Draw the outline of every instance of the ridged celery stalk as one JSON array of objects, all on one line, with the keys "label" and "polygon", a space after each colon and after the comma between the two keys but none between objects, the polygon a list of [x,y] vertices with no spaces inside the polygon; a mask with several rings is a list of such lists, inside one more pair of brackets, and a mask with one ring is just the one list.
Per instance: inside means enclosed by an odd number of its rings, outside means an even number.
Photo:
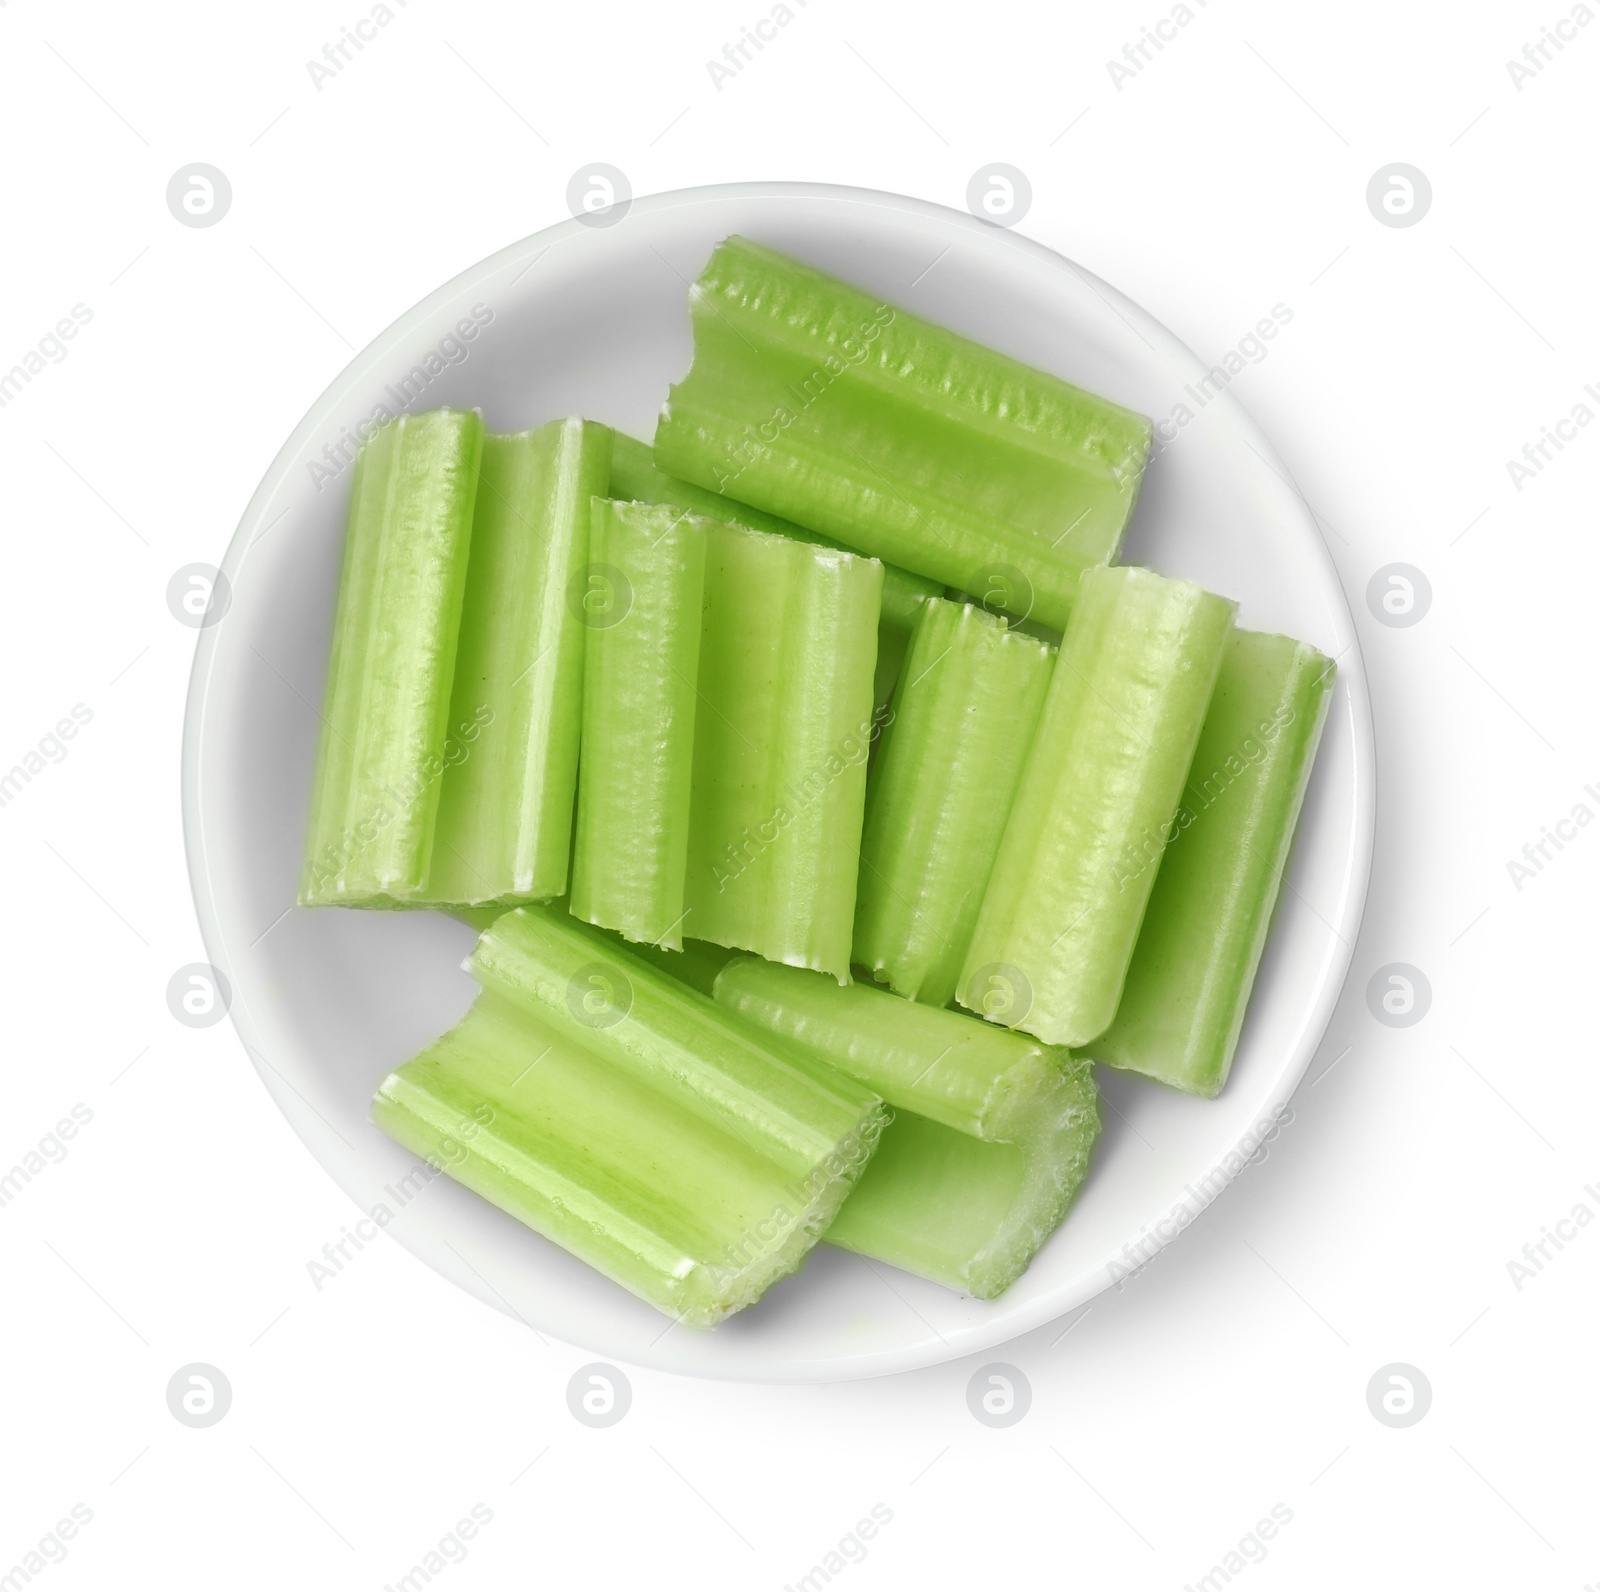
[{"label": "ridged celery stalk", "polygon": [[1080,1047],[1103,1032],[1114,1016],[1161,852],[1170,830],[1215,684],[1236,605],[1188,582],[1167,579],[1137,567],[1087,571],[991,875],[958,990],[958,1000],[992,1020],[1026,1030],[1054,1044]]},{"label": "ridged celery stalk", "polygon": [[430,878],[417,903],[465,905],[552,898],[567,890],[578,754],[585,634],[580,586],[588,561],[590,499],[607,490],[610,432],[602,426],[566,418],[520,434],[486,438],[450,718],[462,745],[444,773]]},{"label": "ridged celery stalk", "polygon": [[794,1270],[821,1234],[872,1153],[885,1116],[880,1099],[852,1079],[781,1050],[739,1019],[557,910],[531,907],[502,915],[484,935],[468,965],[484,989],[459,1026],[383,1081],[374,1103],[374,1120],[403,1144],[666,1313],[692,1326],[710,1326],[758,1298],[773,1281]]},{"label": "ridged celery stalk", "polygon": [[709,524],[685,899],[683,934],[848,978],[867,760],[875,729],[872,693],[882,569],[876,561],[742,528]]},{"label": "ridged celery stalk", "polygon": [[854,938],[854,957],[902,995],[937,1006],[947,1005],[954,995],[1004,828],[1049,684],[1053,655],[1049,647],[973,606],[933,598],[924,604],[868,787]]},{"label": "ridged celery stalk", "polygon": [[483,441],[483,424],[476,413],[443,410],[401,417],[379,429],[364,446],[355,465],[300,900],[303,905],[392,905],[427,886],[443,774],[458,742],[451,732],[451,691]]},{"label": "ridged celery stalk", "polygon": [[826,1235],[829,1241],[984,1298],[994,1298],[1015,1280],[1060,1222],[1084,1177],[1099,1128],[1097,1097],[1088,1062],[953,1011],[917,1004],[868,985],[839,986],[825,976],[746,957],[728,962],[715,983],[716,1000],[776,1036],[796,1055],[833,1064],[881,1094],[896,1110],[875,1157]]},{"label": "ridged celery stalk", "polygon": [[1278,635],[1236,630],[1229,639],[1216,688],[1153,889],[1115,1019],[1091,1047],[1095,1058],[1207,1097],[1218,1094],[1231,1067],[1328,707],[1335,673],[1333,662],[1306,644]]},{"label": "ridged celery stalk", "polygon": [[593,500],[589,565],[610,600],[587,618],[580,769],[570,908],[582,920],[618,931],[626,938],[680,950],[701,630],[707,522],[673,507]]},{"label": "ridged celery stalk", "polygon": [[877,1091],[890,1105],[926,1116],[962,1133],[987,1140],[1016,1141],[1037,1128],[1043,1098],[1067,1059],[1066,1054],[960,1013],[910,1001],[865,983],[841,986],[827,975],[741,956],[723,967],[713,989],[716,1000],[812,1060],[829,1063]]},{"label": "ridged celery stalk", "polygon": [[1033,616],[1059,629],[1066,624],[1081,571],[1114,557],[1136,497],[1152,435],[1144,417],[932,324],[748,239],[732,237],[719,244],[690,293],[695,358],[686,378],[671,389],[653,440],[656,463],[669,473],[820,531],[853,548],[964,591],[983,591],[996,568],[1017,569],[1030,591]]}]

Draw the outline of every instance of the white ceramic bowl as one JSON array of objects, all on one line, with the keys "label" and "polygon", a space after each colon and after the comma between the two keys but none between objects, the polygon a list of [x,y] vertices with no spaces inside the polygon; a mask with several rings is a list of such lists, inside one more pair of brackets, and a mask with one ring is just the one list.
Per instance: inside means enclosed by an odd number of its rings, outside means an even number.
[{"label": "white ceramic bowl", "polygon": [[[268,1092],[319,1161],[364,1210],[385,1208],[388,1233],[470,1293],[590,1352],[682,1373],[771,1381],[837,1380],[915,1368],[998,1345],[1083,1303],[1182,1229],[1241,1166],[1289,1099],[1319,1043],[1347,970],[1367,886],[1375,799],[1369,706],[1356,635],[1339,581],[1310,513],[1261,434],[1226,388],[1202,406],[1184,388],[1202,382],[1200,361],[1136,304],[1048,249],[967,215],[904,197],[801,183],[704,188],[639,200],[615,225],[563,222],[466,271],[401,318],[352,361],[287,440],[252,500],[223,563],[232,606],[199,636],[184,738],[184,810],[190,869],[209,957],[232,983],[232,1016]],[[1241,624],[1291,633],[1338,657],[1342,673],[1283,896],[1231,1080],[1220,1100],[1204,1103],[1102,1068],[1106,1126],[1087,1184],[1063,1227],[1004,1298],[986,1304],[824,1246],[759,1304],[709,1334],[678,1326],[442,1175],[406,1201],[396,1191],[417,1162],[369,1123],[368,1102],[378,1080],[456,1020],[475,988],[459,967],[472,933],[443,915],[294,908],[350,473],[331,474],[341,437],[410,379],[417,407],[479,407],[491,429],[510,431],[576,412],[649,438],[658,406],[691,357],[686,290],[716,242],[735,231],[795,254],[888,300],[1158,419],[1193,410],[1150,466],[1124,556],[1239,599]],[[470,342],[455,334],[476,313],[481,328]]]}]

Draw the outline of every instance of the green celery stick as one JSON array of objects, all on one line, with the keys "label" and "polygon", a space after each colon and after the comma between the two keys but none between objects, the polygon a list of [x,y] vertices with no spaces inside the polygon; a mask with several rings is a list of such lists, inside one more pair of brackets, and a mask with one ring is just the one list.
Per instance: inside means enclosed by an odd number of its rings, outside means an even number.
[{"label": "green celery stick", "polygon": [[[877,1102],[871,1092],[829,1067],[779,1050],[746,1023],[731,1020],[707,997],[620,947],[613,938],[580,923],[558,907],[530,906],[502,915],[482,936],[467,966],[481,985],[653,1085],[691,1081],[702,1111],[719,1118],[736,1115],[743,1135],[774,1155],[786,1145],[815,1150],[823,1141],[799,1124],[807,1112],[825,1110],[817,1133],[836,1137],[876,1119]],[[784,1059],[775,1072],[773,1057]]]},{"label": "green celery stick", "polygon": [[957,992],[962,1004],[1006,1026],[1020,1027],[1054,1044],[1079,1047],[1105,1031],[1115,1013],[1162,847],[1167,839],[1214,687],[1236,605],[1185,581],[1166,579],[1138,567],[1087,570],[997,856]]},{"label": "green celery stick", "polygon": [[570,910],[582,920],[618,931],[626,938],[680,950],[682,921],[706,549],[705,521],[671,506],[613,502],[597,497],[592,505],[590,571],[608,599],[586,615],[580,771]]},{"label": "green celery stick", "polygon": [[689,374],[670,391],[653,440],[656,462],[664,471],[811,527],[863,552],[965,591],[987,591],[996,572],[1017,572],[1034,618],[1064,628],[1082,571],[1114,558],[1136,496],[1153,433],[1147,419],[905,312],[758,244],[733,236],[718,246],[690,293],[695,355]]},{"label": "green celery stick", "polygon": [[864,983],[842,987],[820,974],[747,957],[730,960],[715,981],[715,1000],[783,1040],[792,1054],[832,1064],[881,1094],[897,1111],[871,1164],[828,1231],[827,1240],[985,1298],[995,1297],[1015,1280],[1060,1221],[1083,1178],[1099,1125],[1096,1094],[1088,1062],[950,1010],[915,1004]]},{"label": "green celery stick", "polygon": [[1100,1129],[1097,1094],[1087,1060],[1067,1057],[1054,1075],[1034,1130],[1018,1143],[986,1142],[909,1111],[898,1111],[869,1165],[826,1234],[829,1243],[897,1266],[982,1299],[995,1298],[1014,1282],[1061,1222],[1087,1173],[1090,1154]]},{"label": "green celery stick", "polygon": [[483,440],[483,426],[477,413],[441,410],[402,417],[376,431],[358,456],[354,473],[301,890],[300,904],[392,905],[425,887],[446,759],[460,748],[450,732],[451,689]]},{"label": "green celery stick", "polygon": [[713,987],[715,999],[759,1027],[781,1036],[800,1055],[835,1066],[878,1092],[892,1106],[914,1112],[979,1139],[1014,1142],[1035,1132],[1067,1055],[957,1012],[913,1003],[867,984],[842,985],[822,974],[742,956],[726,964]]},{"label": "green celery stick", "polygon": [[875,732],[872,691],[882,566],[873,560],[737,527],[708,524],[704,625],[701,648],[683,931],[697,938],[827,972],[847,982],[868,752]]},{"label": "green celery stick", "polygon": [[[664,473],[656,465],[649,446],[620,432],[614,434],[610,495],[614,498],[672,505],[721,522],[835,548],[842,544],[817,532]],[[881,603],[878,661],[874,685],[874,705],[881,709],[889,700],[923,600],[942,591],[940,584],[885,563]]]},{"label": "green celery stick", "polygon": [[1150,1076],[1192,1093],[1213,1097],[1225,1083],[1239,1037],[1330,699],[1335,671],[1332,661],[1313,648],[1284,636],[1236,630],[1229,639],[1215,691],[1175,819],[1175,833],[1163,854],[1114,1023],[1090,1047],[1096,1059]]},{"label": "green celery stick", "polygon": [[468,965],[484,986],[477,1002],[457,1028],[383,1082],[374,1103],[374,1119],[400,1142],[661,1310],[693,1326],[709,1326],[754,1301],[774,1280],[794,1270],[819,1237],[872,1152],[885,1117],[881,1101],[856,1082],[772,1047],[757,1031],[560,912],[534,906],[506,914],[486,933]]},{"label": "green celery stick", "polygon": [[521,434],[486,437],[450,719],[463,744],[444,774],[430,879],[416,903],[466,905],[551,898],[567,889],[579,740],[585,632],[579,589],[588,557],[590,500],[607,487],[610,429],[569,418]]},{"label": "green celery stick", "polygon": [[1049,684],[1054,654],[1047,645],[1017,633],[979,608],[935,598],[924,603],[894,707],[868,785],[853,955],[900,995],[944,1007],[954,995],[993,863]]}]

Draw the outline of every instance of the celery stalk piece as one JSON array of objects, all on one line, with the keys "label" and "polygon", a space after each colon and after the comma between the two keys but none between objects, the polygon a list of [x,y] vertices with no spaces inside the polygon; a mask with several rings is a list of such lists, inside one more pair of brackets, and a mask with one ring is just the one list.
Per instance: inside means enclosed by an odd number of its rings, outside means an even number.
[{"label": "celery stalk piece", "polygon": [[838,985],[826,975],[743,956],[724,966],[714,986],[714,999],[756,1025],[781,1037],[792,1050],[817,1062],[828,1063],[877,1091],[891,1106],[917,1113],[977,1139],[1014,1142],[1038,1130],[1054,1084],[1069,1055],[952,1010],[916,1004],[867,984]]},{"label": "celery stalk piece", "polygon": [[959,984],[958,1000],[987,1017],[1057,1044],[1079,1047],[1102,1033],[1114,1016],[1163,844],[1168,836],[1213,691],[1236,605],[1185,581],[1167,579],[1135,566],[1087,570],[995,863]]},{"label": "celery stalk piece", "polygon": [[1221,1091],[1232,1063],[1329,703],[1336,667],[1321,652],[1285,636],[1235,630],[1229,639],[1215,691],[1175,819],[1175,832],[1162,857],[1115,1021],[1090,1047],[1096,1059],[1150,1076],[1185,1091],[1209,1097]]},{"label": "celery stalk piece", "polygon": [[853,956],[899,994],[942,1008],[953,998],[1012,801],[1045,699],[1053,662],[1052,650],[978,608],[934,598],[924,603],[895,702],[868,784]]},{"label": "celery stalk piece", "polygon": [[585,630],[579,583],[588,560],[590,500],[607,489],[610,429],[567,418],[521,434],[486,437],[450,716],[460,756],[449,759],[443,778],[430,879],[416,904],[474,905],[551,898],[567,890],[579,741]]},{"label": "celery stalk piece", "polygon": [[[673,506],[726,523],[838,549],[842,544],[820,533],[662,472],[656,465],[649,446],[620,432],[614,434],[610,494],[613,498]],[[873,701],[881,709],[890,698],[922,601],[941,592],[940,584],[890,564],[885,564],[880,613],[879,650]]]},{"label": "celery stalk piece", "polygon": [[704,627],[701,646],[683,931],[697,938],[848,978],[867,758],[875,728],[872,695],[882,566],[874,560],[736,527],[712,524],[707,527]]},{"label": "celery stalk piece", "polygon": [[1055,1071],[1034,1130],[1016,1144],[984,1141],[927,1118],[901,1110],[885,1132],[874,1157],[827,1232],[829,1243],[897,1266],[982,1299],[996,1298],[1017,1279],[1061,1222],[1087,1174],[1090,1154],[1100,1129],[1097,1093],[1088,1061],[1071,1056]]},{"label": "celery stalk piece", "polygon": [[553,907],[529,906],[501,916],[481,938],[467,966],[479,983],[568,1037],[655,1086],[689,1087],[707,1119],[738,1122],[738,1132],[769,1156],[797,1150],[809,1155],[879,1120],[881,1103],[873,1092],[827,1065],[793,1055],[692,988],[619,947],[614,940]]},{"label": "celery stalk piece", "polygon": [[597,497],[592,506],[589,570],[605,600],[587,607],[579,784],[570,909],[578,918],[669,949],[681,949],[690,797],[706,549],[706,521],[669,506],[613,502]]},{"label": "celery stalk piece", "polygon": [[401,417],[376,431],[356,458],[300,898],[301,904],[390,905],[426,886],[443,770],[455,740],[449,735],[451,689],[483,440],[482,422],[475,412],[442,410]]},{"label": "celery stalk piece", "polygon": [[964,591],[985,590],[998,567],[1020,571],[1035,617],[1062,628],[1075,598],[1080,571],[1114,558],[1135,499],[1152,437],[1147,419],[941,328],[749,240],[732,236],[717,247],[690,294],[695,356],[688,375],[670,391],[653,439],[656,463],[667,472],[813,528],[851,547]]},{"label": "celery stalk piece", "polygon": [[754,1301],[776,1279],[794,1270],[824,1230],[873,1150],[885,1116],[881,1100],[851,1079],[782,1052],[740,1020],[557,911],[533,906],[506,914],[486,933],[468,965],[484,985],[477,1002],[458,1027],[382,1083],[373,1117],[400,1142],[666,1313],[695,1326],[709,1326]]}]

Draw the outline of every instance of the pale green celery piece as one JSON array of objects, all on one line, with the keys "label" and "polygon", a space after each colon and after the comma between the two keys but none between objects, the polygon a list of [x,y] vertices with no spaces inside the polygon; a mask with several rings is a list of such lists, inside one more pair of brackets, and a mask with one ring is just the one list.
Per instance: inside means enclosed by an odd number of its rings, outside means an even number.
[{"label": "pale green celery piece", "polygon": [[739,1020],[555,909],[531,907],[506,914],[489,930],[468,965],[485,988],[458,1028],[384,1081],[374,1103],[374,1119],[400,1142],[661,1310],[693,1326],[710,1326],[757,1299],[773,1281],[795,1269],[828,1224],[874,1148],[886,1114],[880,1100],[853,1080],[780,1051]]},{"label": "pale green celery piece", "polygon": [[914,1003],[865,983],[841,986],[826,975],[743,956],[726,964],[714,986],[714,999],[814,1061],[831,1064],[878,1092],[891,1106],[920,1114],[965,1134],[986,1140],[1018,1141],[1037,1131],[1068,1054],[954,1011]]},{"label": "pale green celery piece", "polygon": [[356,458],[300,897],[301,905],[393,905],[426,885],[443,773],[451,751],[450,698],[483,440],[482,422],[475,412],[442,410],[400,417],[375,432]]},{"label": "pale green celery piece", "polygon": [[875,729],[872,694],[882,565],[853,555],[737,527],[709,524],[685,902],[684,934],[848,978],[867,760]]},{"label": "pale green celery piece", "polygon": [[610,428],[566,418],[517,435],[486,438],[451,709],[453,749],[443,780],[431,875],[415,904],[476,905],[555,897],[567,890],[579,743],[584,656],[583,581],[588,558],[590,500],[607,489]]},{"label": "pale green celery piece", "polygon": [[1214,1097],[1225,1083],[1242,1028],[1332,692],[1334,663],[1310,646],[1281,635],[1236,630],[1229,639],[1217,684],[1175,819],[1175,832],[1163,855],[1115,1020],[1091,1047],[1095,1058],[1202,1096]]},{"label": "pale green celery piece", "polygon": [[[832,538],[710,490],[667,475],[656,466],[650,447],[618,431],[614,436],[610,494],[613,498],[672,505],[715,520],[838,549],[843,545]],[[874,706],[882,710],[894,691],[899,671],[922,601],[940,593],[940,584],[890,564],[884,564],[878,658],[874,683]]]},{"label": "pale green celery piece", "polygon": [[997,571],[1018,571],[1031,594],[1034,618],[1064,628],[1082,571],[1114,558],[1136,497],[1153,434],[1146,418],[930,323],[748,239],[732,236],[717,247],[690,293],[695,358],[686,378],[671,389],[653,440],[656,464],[671,474],[810,527],[858,550],[963,591],[983,591]]},{"label": "pale green celery piece", "polygon": [[997,1297],[1017,1279],[1062,1221],[1087,1174],[1091,1152],[1100,1130],[1098,1099],[1088,1060],[1067,1059],[1052,1080],[1036,1130],[1017,1143],[986,1142],[909,1111],[897,1111],[874,1157],[825,1236],[830,1243],[901,1268],[984,1300]]},{"label": "pale green celery piece", "polygon": [[713,1001],[555,907],[531,906],[503,915],[482,936],[467,965],[479,983],[649,1083],[690,1083],[699,1109],[715,1120],[737,1120],[739,1131],[768,1154],[817,1158],[849,1135],[875,1129],[880,1103],[872,1092],[830,1066],[796,1056],[744,1022],[719,1009]]},{"label": "pale green celery piece", "polygon": [[1000,841],[1048,688],[1053,660],[1052,650],[977,607],[932,598],[924,604],[894,706],[869,779],[854,937],[854,958],[901,995],[942,1008],[953,998]]},{"label": "pale green celery piece", "polygon": [[1024,1029],[1053,1044],[1081,1047],[1104,1031],[1113,1019],[1156,872],[1211,698],[1236,605],[1185,581],[1167,579],[1135,566],[1087,570],[991,876],[958,989],[960,1003],[997,1022]]},{"label": "pale green celery piece", "polygon": [[581,754],[570,910],[583,920],[674,951],[681,948],[706,549],[705,520],[670,506],[612,502],[598,497],[592,505],[590,569],[605,600],[587,608]]},{"label": "pale green celery piece", "polygon": [[693,1327],[709,1327],[758,1299],[771,1283],[799,1267],[849,1185],[822,1166],[813,1187],[751,1148],[737,1133],[710,1123],[671,1095],[601,1061],[502,999],[485,994],[456,1029],[384,1080],[373,1106],[373,1119],[400,1143],[660,1310]]}]

